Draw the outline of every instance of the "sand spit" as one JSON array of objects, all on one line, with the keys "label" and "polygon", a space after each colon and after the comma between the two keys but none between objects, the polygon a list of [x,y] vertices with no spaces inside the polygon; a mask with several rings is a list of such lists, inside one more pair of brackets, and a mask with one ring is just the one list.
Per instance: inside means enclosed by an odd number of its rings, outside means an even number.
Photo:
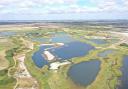
[{"label": "sand spit", "polygon": [[39,46],[54,46],[54,44],[42,44]]},{"label": "sand spit", "polygon": [[49,44],[42,44],[39,46],[63,46],[65,44],[63,43],[53,43]]},{"label": "sand spit", "polygon": [[55,62],[50,64],[50,68],[48,68],[52,70],[56,70],[61,66],[71,64],[71,62],[67,61],[63,61],[65,62]]},{"label": "sand spit", "polygon": [[43,56],[49,61],[55,60],[55,56],[47,50],[55,47],[59,47],[64,45],[64,43],[54,43],[52,44],[41,44],[41,46],[52,46],[54,47],[46,48],[42,55]]},{"label": "sand spit", "polygon": [[47,60],[50,61],[54,60],[55,58],[54,54],[53,56],[49,51],[44,51],[44,53],[43,53]]},{"label": "sand spit", "polygon": [[63,46],[65,44],[63,43],[56,43],[53,45],[58,46]]}]

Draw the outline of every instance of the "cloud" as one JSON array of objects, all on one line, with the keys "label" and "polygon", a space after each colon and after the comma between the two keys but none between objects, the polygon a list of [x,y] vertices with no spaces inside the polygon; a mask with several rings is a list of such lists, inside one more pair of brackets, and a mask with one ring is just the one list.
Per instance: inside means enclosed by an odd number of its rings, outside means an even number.
[{"label": "cloud", "polygon": [[[119,5],[117,4],[117,0],[90,0],[91,4],[93,4],[92,6],[90,5],[84,5],[82,6],[78,4],[78,1],[80,0],[0,0],[0,14],[7,14],[11,13],[14,14],[18,13],[25,14],[25,13],[30,14],[60,14],[67,13],[65,14],[70,13],[80,13],[99,12],[117,11],[127,11],[128,9],[128,0],[123,0],[123,4]],[[86,1],[85,2],[86,4]]]},{"label": "cloud", "polygon": [[98,7],[103,10],[107,10],[107,11],[115,9],[117,6],[116,1],[114,0],[108,0],[106,1],[104,0],[98,4]]},{"label": "cloud", "polygon": [[127,7],[128,7],[128,0],[123,0],[124,6]]}]

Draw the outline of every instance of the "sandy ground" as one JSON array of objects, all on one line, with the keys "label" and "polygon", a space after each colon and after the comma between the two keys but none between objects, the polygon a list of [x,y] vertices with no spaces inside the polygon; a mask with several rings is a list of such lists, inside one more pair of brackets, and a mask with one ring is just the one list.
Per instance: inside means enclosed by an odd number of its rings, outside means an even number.
[{"label": "sandy ground", "polygon": [[25,55],[26,54],[21,54],[23,55],[19,55],[17,58],[19,62],[19,67],[20,73],[17,74],[17,77],[21,77],[19,78],[26,77],[31,77],[31,76],[26,67],[24,63]]},{"label": "sandy ground", "polygon": [[55,44],[42,44],[39,46],[53,46]]},{"label": "sandy ground", "polygon": [[120,43],[128,43],[128,33],[120,32],[116,32],[110,31],[110,33],[118,37],[120,37]]},{"label": "sandy ground", "polygon": [[52,43],[50,44],[42,44],[39,46],[57,46],[55,45],[59,46],[63,46],[65,44],[63,43]]},{"label": "sandy ground", "polygon": [[63,43],[56,43],[53,45],[58,46],[63,46],[65,44]]},{"label": "sandy ground", "polygon": [[43,53],[47,60],[50,61],[54,60],[55,58],[55,56],[48,51],[44,51],[44,53]]},{"label": "sandy ground", "polygon": [[[51,61],[55,59],[55,56],[47,50],[55,47],[52,47],[50,48],[45,49],[45,50],[42,55],[46,57],[45,58],[49,61]],[[57,47],[62,46],[65,44],[63,43],[55,43],[51,44],[42,44],[39,46],[48,46],[46,45],[55,46],[56,47],[57,45]]]},{"label": "sandy ground", "polygon": [[57,70],[59,67],[64,65],[71,64],[71,62],[67,61],[63,62],[62,63],[60,62],[55,62],[50,64],[50,68],[49,69],[53,70]]},{"label": "sandy ground", "polygon": [[[18,60],[18,69],[16,73],[15,72],[15,76],[17,80],[17,84],[16,84],[14,89],[38,89],[38,81],[37,83],[36,79],[33,78],[27,69],[25,64],[24,63],[25,58],[25,54],[20,54],[14,57],[16,58],[14,59]],[[34,45],[32,44],[34,43],[29,42],[25,42],[27,47],[32,50]],[[29,49],[28,51],[30,51]]]},{"label": "sandy ground", "polygon": [[[18,60],[19,64],[19,73],[17,73],[17,77],[21,78],[28,77],[26,78],[32,77],[26,67],[24,63],[25,58],[25,54],[19,54],[21,55],[17,55],[16,58]],[[25,41],[27,47],[32,50],[34,46],[33,43],[29,42],[30,41]],[[29,50],[28,49],[28,51],[29,51]]]},{"label": "sandy ground", "polygon": [[15,87],[15,89],[38,89],[38,85],[37,81],[33,78],[27,69],[24,63],[25,58],[25,54],[23,54],[16,56],[15,59],[18,60],[19,63],[17,72],[15,74],[16,80],[17,78],[17,83]]},{"label": "sandy ground", "polygon": [[121,32],[117,32],[109,31],[111,33],[115,35],[121,36],[119,35],[124,36],[128,37],[128,33]]},{"label": "sandy ground", "polygon": [[18,79],[18,84],[19,84],[18,88],[15,89],[37,89],[37,84],[36,86],[37,82],[32,78],[20,78],[22,79]]}]

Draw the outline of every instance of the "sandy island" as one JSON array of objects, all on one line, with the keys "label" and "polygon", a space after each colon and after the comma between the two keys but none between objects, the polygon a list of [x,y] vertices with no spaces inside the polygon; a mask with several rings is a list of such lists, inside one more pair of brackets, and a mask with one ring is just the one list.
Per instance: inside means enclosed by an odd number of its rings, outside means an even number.
[{"label": "sandy island", "polygon": [[[55,60],[55,56],[47,50],[49,49],[51,48],[47,48],[47,49],[46,48],[42,55],[43,56],[47,59],[46,60],[50,61]],[[51,44],[41,44],[41,46],[51,45],[52,46],[63,46],[65,44],[63,43],[55,43]]]},{"label": "sandy island", "polygon": [[55,56],[53,55],[48,51],[44,51],[44,53],[43,54],[48,61],[51,61],[55,59]]},{"label": "sandy island", "polygon": [[49,44],[42,44],[39,46],[63,46],[65,44],[63,43],[53,43]]},{"label": "sandy island", "polygon": [[71,64],[71,62],[67,61],[63,61],[65,62],[55,62],[50,64],[50,68],[49,69],[53,70],[57,70],[59,67],[64,65]]}]

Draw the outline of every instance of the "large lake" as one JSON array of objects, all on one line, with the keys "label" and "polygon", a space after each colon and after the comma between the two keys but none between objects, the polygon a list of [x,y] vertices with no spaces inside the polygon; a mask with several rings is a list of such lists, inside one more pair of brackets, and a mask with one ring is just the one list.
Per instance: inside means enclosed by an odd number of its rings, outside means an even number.
[{"label": "large lake", "polygon": [[[62,60],[66,60],[70,59],[74,57],[79,57],[87,55],[89,51],[94,49],[94,47],[88,44],[81,42],[76,41],[74,42],[67,43],[63,46],[59,47],[52,47],[52,48],[47,51],[49,51],[55,56],[59,59]],[[38,67],[40,68],[47,64],[48,64],[48,62],[42,55],[42,54],[46,48],[50,48],[52,46],[41,46],[38,51],[33,54],[32,58],[34,62],[37,66]]]},{"label": "large lake", "polygon": [[86,86],[92,83],[95,79],[100,69],[100,66],[101,62],[97,60],[90,60],[92,61],[82,62],[78,64],[75,64],[72,66],[70,68],[67,74],[68,74],[68,75],[73,82],[78,85]]},{"label": "large lake", "polygon": [[50,52],[59,58],[63,60],[68,59],[70,59],[74,57],[86,56],[84,55],[88,54],[89,51],[93,49],[94,49],[94,47],[88,44],[82,42],[76,41],[74,42],[72,42],[68,43],[61,47],[55,48],[49,50]]}]

